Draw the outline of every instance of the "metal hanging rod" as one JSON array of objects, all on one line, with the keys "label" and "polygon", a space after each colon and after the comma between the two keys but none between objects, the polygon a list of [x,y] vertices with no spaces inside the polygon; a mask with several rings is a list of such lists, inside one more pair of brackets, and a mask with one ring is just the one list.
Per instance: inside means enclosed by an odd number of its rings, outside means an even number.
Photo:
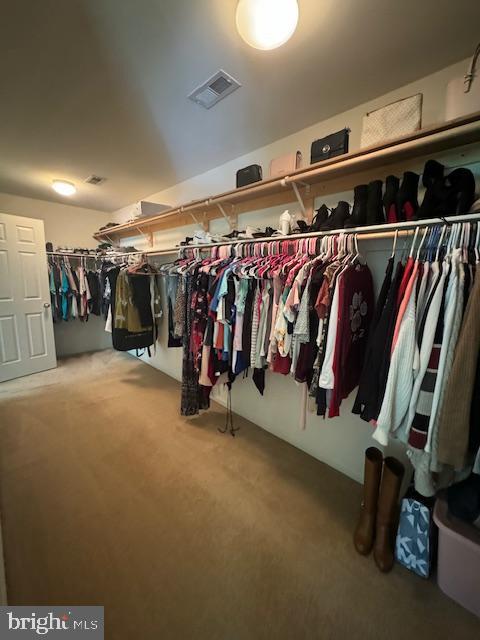
[{"label": "metal hanging rod", "polygon": [[[140,255],[151,256],[160,255],[178,255],[179,251],[187,249],[208,249],[220,246],[228,246],[251,243],[260,243],[280,241],[289,241],[306,238],[320,237],[343,234],[357,234],[361,239],[368,240],[391,238],[397,231],[399,237],[407,235],[418,227],[422,228],[437,225],[451,225],[456,223],[480,221],[480,212],[478,213],[452,216],[397,223],[390,223],[327,231],[311,232],[300,234],[283,235],[254,238],[245,238],[211,243],[183,245],[178,245],[173,248],[154,249],[115,255],[117,256]],[[86,257],[82,254],[72,254],[81,257]],[[109,256],[101,256],[107,260]],[[61,253],[56,255],[69,255]]]},{"label": "metal hanging rod", "polygon": [[107,260],[122,257],[134,256],[150,254],[178,254],[178,249],[174,248],[169,249],[160,249],[152,251],[143,251],[121,252],[113,254],[91,254],[70,252],[54,251],[48,251],[45,253],[49,256],[80,258],[85,258]]},{"label": "metal hanging rod", "polygon": [[198,249],[249,243],[260,243],[280,241],[289,241],[299,239],[344,234],[356,234],[363,237],[365,240],[386,238],[393,237],[398,230],[398,235],[406,235],[412,230],[418,227],[425,227],[439,225],[445,225],[449,226],[455,223],[480,221],[480,211],[479,213],[460,215],[398,223],[389,223],[378,225],[373,225],[344,229],[338,229],[329,231],[311,232],[300,234],[283,235],[262,237],[258,238],[237,239],[215,243],[185,245],[177,246],[177,251],[183,249]]},{"label": "metal hanging rod", "polygon": [[[124,233],[139,225],[144,229],[183,213],[201,212],[208,208],[217,208],[218,204],[242,204],[242,214],[257,209],[256,202],[257,198],[288,193],[293,183],[304,183],[313,186],[341,178],[348,178],[356,185],[354,176],[365,170],[372,171],[376,169],[383,172],[392,162],[411,163],[423,158],[427,154],[431,156],[468,145],[475,145],[475,153],[478,158],[477,148],[479,140],[480,122],[480,111],[468,116],[426,127],[406,136],[382,143],[374,147],[365,148],[312,165],[298,169],[290,175],[276,178],[269,178],[238,189],[234,189],[195,200],[185,204],[172,207],[169,211],[144,219],[140,222],[123,223],[111,228],[110,232],[114,237],[118,233]],[[96,232],[96,237],[107,237],[109,230]],[[294,202],[295,198],[291,199],[282,199],[281,203]],[[469,163],[462,162],[461,166],[468,166]],[[245,211],[245,204],[249,205]]]},{"label": "metal hanging rod", "polygon": [[136,255],[138,252],[118,253],[108,255],[102,254],[98,254],[78,253],[74,252],[54,251],[48,251],[45,253],[49,256],[68,257],[79,258],[106,259],[126,256],[129,255]]},{"label": "metal hanging rod", "polygon": [[80,258],[87,258],[107,260],[111,258],[141,255],[149,256],[178,255],[179,251],[187,249],[209,249],[215,247],[251,243],[279,242],[308,238],[344,234],[356,234],[366,240],[380,239],[393,237],[397,231],[399,236],[406,235],[417,227],[425,227],[437,225],[451,225],[456,223],[480,221],[480,213],[460,215],[398,223],[374,225],[345,229],[339,229],[328,231],[311,232],[300,234],[283,235],[254,238],[244,238],[212,243],[183,245],[178,245],[172,248],[158,249],[151,249],[143,251],[119,253],[112,255],[96,255],[79,253],[53,252],[46,252],[46,255]]}]

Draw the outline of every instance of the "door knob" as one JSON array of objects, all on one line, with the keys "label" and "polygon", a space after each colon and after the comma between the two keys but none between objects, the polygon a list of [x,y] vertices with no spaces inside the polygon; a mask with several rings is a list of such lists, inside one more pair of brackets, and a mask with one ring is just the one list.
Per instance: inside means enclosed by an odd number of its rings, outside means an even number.
[{"label": "door knob", "polygon": [[51,303],[45,302],[43,306],[47,309],[48,307],[49,309],[51,305],[49,304]]}]

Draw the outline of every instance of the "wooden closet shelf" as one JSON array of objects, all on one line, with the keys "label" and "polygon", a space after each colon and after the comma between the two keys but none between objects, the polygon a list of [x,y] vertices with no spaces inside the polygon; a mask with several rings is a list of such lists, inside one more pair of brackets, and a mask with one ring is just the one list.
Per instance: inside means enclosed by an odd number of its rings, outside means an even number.
[{"label": "wooden closet shelf", "polygon": [[[393,172],[393,166],[414,160],[421,160],[434,154],[475,146],[480,145],[480,111],[469,116],[422,129],[412,134],[378,146],[367,148],[302,168],[286,176],[266,179],[257,183],[180,205],[156,215],[101,230],[93,235],[97,240],[114,239],[144,234],[152,247],[154,231],[188,225],[193,223],[206,224],[211,220],[226,217],[234,224],[238,214],[294,202],[298,199],[307,219],[311,219],[314,198],[322,194],[340,192],[354,187],[361,175],[363,181],[373,178],[370,172],[384,168]],[[475,159],[480,160],[480,151]]]}]

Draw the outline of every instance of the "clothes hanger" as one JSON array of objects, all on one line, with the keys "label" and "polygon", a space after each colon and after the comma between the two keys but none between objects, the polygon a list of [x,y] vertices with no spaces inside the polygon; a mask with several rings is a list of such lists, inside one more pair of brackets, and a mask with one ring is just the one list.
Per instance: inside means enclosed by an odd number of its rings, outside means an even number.
[{"label": "clothes hanger", "polygon": [[348,256],[347,255],[347,247],[346,243],[348,234],[342,234],[344,235],[339,235],[337,241],[337,257],[340,261],[341,260]]},{"label": "clothes hanger", "polygon": [[395,256],[396,247],[398,236],[398,229],[396,229],[394,235],[392,250],[391,256],[389,256],[393,259]]},{"label": "clothes hanger", "polygon": [[339,234],[336,238],[336,255],[337,259],[344,263],[348,263],[352,257],[353,251],[353,239],[352,234]]},{"label": "clothes hanger", "polygon": [[366,264],[366,260],[365,259],[362,255],[359,248],[358,239],[358,235],[359,234],[355,233],[353,239],[355,254],[351,262],[353,264],[356,262],[360,264]]},{"label": "clothes hanger", "polygon": [[450,229],[450,233],[446,249],[447,254],[451,257],[456,250],[457,241],[459,234],[459,223],[454,223]]},{"label": "clothes hanger", "polygon": [[130,276],[139,275],[145,275],[149,276],[157,273],[157,270],[153,268],[151,264],[148,263],[146,257],[144,253],[142,253],[139,258],[137,262],[134,262],[127,270]]},{"label": "clothes hanger", "polygon": [[403,263],[404,262],[407,254],[407,250],[410,237],[410,230],[407,230],[406,235],[404,238],[402,249],[399,262]]},{"label": "clothes hanger", "polygon": [[437,238],[438,240],[439,228],[437,224],[431,228],[428,244],[426,251],[427,258],[428,262],[432,263],[434,257],[434,253],[436,246]]},{"label": "clothes hanger", "polygon": [[[345,264],[352,263],[356,260],[358,246],[356,243],[356,234],[348,234],[349,237],[345,238],[345,250],[346,256],[344,260]],[[341,235],[339,239],[341,239]]]},{"label": "clothes hanger", "polygon": [[417,251],[416,260],[418,262],[420,258],[420,253],[424,244],[427,234],[429,230],[427,226],[424,231],[423,236],[420,243]]},{"label": "clothes hanger", "polygon": [[455,222],[451,227],[449,227],[448,233],[449,233],[446,246],[446,255],[447,255],[451,257],[451,255],[457,226]]},{"label": "clothes hanger", "polygon": [[328,235],[330,236],[326,236],[326,249],[325,260],[329,260],[333,258],[333,246],[332,244],[333,236]]},{"label": "clothes hanger", "polygon": [[476,227],[476,231],[475,250],[474,248],[476,261],[478,264],[479,260],[480,250],[479,251],[480,239],[480,224],[477,220]]},{"label": "clothes hanger", "polygon": [[460,230],[459,227],[459,223],[455,223],[454,225],[454,229],[452,243],[452,250],[457,249],[457,242]]},{"label": "clothes hanger", "polygon": [[439,254],[443,240],[445,233],[446,227],[445,224],[442,228],[442,230],[440,236],[439,241],[437,244],[437,248],[435,257],[435,261],[438,262],[439,260]]},{"label": "clothes hanger", "polygon": [[467,265],[468,263],[469,254],[470,234],[470,224],[471,223],[468,222],[464,223],[465,230],[464,234],[463,251],[463,255],[464,261]]},{"label": "clothes hanger", "polygon": [[417,226],[414,233],[412,243],[410,249],[409,258],[412,258],[415,245],[419,230],[419,227]]},{"label": "clothes hanger", "polygon": [[465,226],[463,223],[460,225],[459,240],[459,246],[460,252],[462,259],[462,263],[464,260],[464,250],[465,230]]}]

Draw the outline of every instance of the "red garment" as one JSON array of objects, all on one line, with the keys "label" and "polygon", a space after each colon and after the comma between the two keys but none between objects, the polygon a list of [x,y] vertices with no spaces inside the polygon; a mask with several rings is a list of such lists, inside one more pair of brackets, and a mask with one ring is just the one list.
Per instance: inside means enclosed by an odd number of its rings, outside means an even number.
[{"label": "red garment", "polygon": [[272,363],[271,367],[273,372],[278,373],[285,375],[289,374],[291,366],[291,360],[290,356],[282,356],[276,352],[272,357]]},{"label": "red garment", "polygon": [[397,311],[403,298],[414,267],[414,259],[411,257],[409,257],[405,265],[404,271],[397,295]]},{"label": "red garment", "polygon": [[338,319],[333,365],[334,379],[334,385],[329,410],[329,418],[339,416],[339,408],[342,400],[346,398],[359,383],[362,370],[370,323],[374,307],[374,296],[372,275],[367,265],[357,265],[349,268],[338,277],[339,296]]},{"label": "red garment", "polygon": [[330,281],[325,277],[322,282],[318,294],[315,304],[315,308],[317,312],[319,319],[325,319],[329,307],[331,303],[330,294],[330,288],[329,290]]},{"label": "red garment", "polygon": [[217,333],[215,343],[214,345],[215,349],[223,350],[224,346],[224,325],[222,322],[218,322],[217,325]]}]

